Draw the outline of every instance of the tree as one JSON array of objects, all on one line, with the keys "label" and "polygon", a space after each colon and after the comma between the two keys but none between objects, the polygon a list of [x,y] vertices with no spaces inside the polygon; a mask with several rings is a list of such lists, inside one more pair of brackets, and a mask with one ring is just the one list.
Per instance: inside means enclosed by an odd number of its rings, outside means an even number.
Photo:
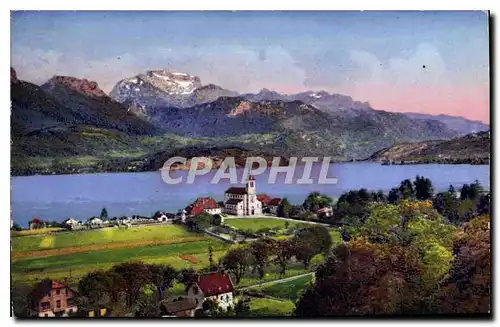
[{"label": "tree", "polygon": [[78,286],[80,297],[80,308],[88,310],[94,310],[104,305],[108,305],[110,303],[118,303],[122,290],[122,286],[125,282],[122,277],[111,270],[107,271],[100,270],[91,272],[86,275],[79,281]]},{"label": "tree", "polygon": [[250,244],[249,250],[254,259],[257,270],[259,274],[259,278],[262,279],[265,274],[265,269],[267,266],[274,247],[276,242],[272,239],[259,239]]},{"label": "tree", "polygon": [[11,292],[12,310],[15,317],[20,318],[27,318],[32,317],[36,313],[31,310],[29,294],[32,290],[32,286],[26,283],[22,283],[16,282],[18,283],[13,284],[11,288]]},{"label": "tree", "polygon": [[277,215],[280,217],[284,217],[288,218],[290,215],[291,205],[287,199],[288,198],[284,198],[278,207],[277,211]]},{"label": "tree", "polygon": [[490,215],[481,215],[464,224],[464,225],[454,242],[454,247],[455,259],[448,278],[442,283],[440,288],[436,294],[428,299],[427,304],[427,311],[433,313],[461,314],[468,313],[489,313],[491,309],[490,297],[491,293],[491,246]]},{"label": "tree", "polygon": [[313,316],[330,316],[335,315],[348,316],[417,313],[419,308],[419,263],[418,258],[412,250],[403,246],[384,244],[371,244],[362,238],[337,247],[333,251],[333,255],[327,259],[325,263],[316,269],[316,279],[315,284],[307,289],[297,303],[295,314],[302,317]]},{"label": "tree", "polygon": [[108,217],[108,213],[106,208],[103,208],[101,211],[100,218],[103,219],[107,219]]},{"label": "tree", "polygon": [[212,270],[216,267],[214,267],[213,258],[213,250],[212,246],[209,246],[208,249],[209,263],[209,267],[210,271],[214,271]]},{"label": "tree", "polygon": [[490,193],[480,196],[477,206],[477,213],[480,215],[489,214],[491,213],[490,204]]},{"label": "tree", "polygon": [[14,223],[11,228],[11,230],[17,231],[21,231],[22,229],[22,228],[19,224],[15,223]]},{"label": "tree", "polygon": [[240,317],[245,317],[250,315],[251,314],[251,310],[250,305],[251,300],[249,297],[245,296],[246,297],[241,297],[236,304],[234,309],[235,315],[235,316]]},{"label": "tree", "polygon": [[466,198],[467,199],[461,201],[460,205],[458,206],[457,210],[459,221],[460,222],[466,222],[473,218],[476,214],[476,206],[473,200]]},{"label": "tree", "polygon": [[202,231],[208,228],[212,225],[212,221],[213,219],[212,215],[206,212],[204,212],[191,217],[187,222],[187,223],[191,228],[193,230],[198,231]]},{"label": "tree", "polygon": [[222,216],[218,214],[214,214],[216,215],[213,215],[212,220],[212,224],[215,226],[221,226],[222,224],[222,220],[223,222]]},{"label": "tree", "polygon": [[178,272],[172,266],[168,265],[147,265],[148,270],[149,268],[150,282],[155,286],[157,293],[158,297],[158,301],[162,300],[166,291],[172,286],[175,280],[178,275]]},{"label": "tree", "polygon": [[401,198],[401,196],[400,192],[398,188],[392,188],[388,194],[387,201],[391,204],[396,204]]},{"label": "tree", "polygon": [[305,200],[303,204],[303,208],[308,211],[315,212],[320,209],[326,207],[331,206],[333,202],[332,198],[329,197],[318,192],[311,192]]},{"label": "tree", "polygon": [[402,199],[410,199],[410,200],[415,198],[415,190],[411,181],[412,180],[407,179],[403,181],[402,181],[399,187],[399,191]]},{"label": "tree", "polygon": [[286,274],[286,268],[287,270],[289,260],[295,255],[296,249],[295,245],[295,241],[292,237],[292,239],[280,240],[274,243],[275,245],[273,251],[276,256],[276,261],[280,267],[280,275],[283,276]]},{"label": "tree", "polygon": [[433,188],[432,183],[428,178],[422,177],[421,177],[417,175],[415,180],[414,183],[415,191],[415,195],[418,200],[426,200],[432,198],[433,192]]},{"label": "tree", "polygon": [[336,206],[336,214],[341,220],[344,224],[353,226],[357,226],[363,224],[366,218],[369,216],[370,212],[369,204],[373,201],[372,194],[365,189],[356,190],[350,191],[341,195],[338,200]]},{"label": "tree", "polygon": [[126,304],[129,308],[135,303],[139,294],[140,289],[149,282],[151,281],[151,273],[148,266],[142,263],[138,262],[126,262],[114,266],[111,271],[115,273],[121,277],[122,282],[119,288],[125,293],[126,297]]},{"label": "tree", "polygon": [[225,268],[229,270],[235,275],[236,283],[238,285],[242,278],[243,277],[248,265],[248,259],[247,250],[244,248],[235,248],[228,251],[222,260],[222,263]]},{"label": "tree", "polygon": [[185,268],[180,271],[177,277],[177,280],[181,283],[185,285],[187,287],[195,280],[197,275],[195,270],[192,268]]}]

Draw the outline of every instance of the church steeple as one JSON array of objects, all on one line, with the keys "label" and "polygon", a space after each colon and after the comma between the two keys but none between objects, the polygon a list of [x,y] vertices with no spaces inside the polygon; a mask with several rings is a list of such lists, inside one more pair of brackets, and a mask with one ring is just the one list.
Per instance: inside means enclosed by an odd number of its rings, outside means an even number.
[{"label": "church steeple", "polygon": [[248,194],[256,194],[256,184],[255,179],[253,175],[250,175],[248,180],[247,182],[246,189]]}]

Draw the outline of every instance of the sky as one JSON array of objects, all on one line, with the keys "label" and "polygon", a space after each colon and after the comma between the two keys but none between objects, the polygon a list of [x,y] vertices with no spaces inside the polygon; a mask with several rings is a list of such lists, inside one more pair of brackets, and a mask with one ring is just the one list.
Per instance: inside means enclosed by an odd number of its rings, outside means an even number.
[{"label": "sky", "polygon": [[109,92],[118,81],[152,69],[167,69],[199,76],[203,84],[213,83],[238,92],[258,92],[263,87],[283,93],[293,93],[307,90],[346,94],[360,101],[367,101],[376,109],[399,112],[415,112],[461,116],[489,123],[489,42],[487,13],[477,11],[447,12],[428,11],[400,12],[314,12],[210,12],[206,11],[190,12],[84,12],[17,12],[11,13],[11,65],[16,69],[18,78],[41,85],[54,75],[67,75],[96,81],[105,92]]}]

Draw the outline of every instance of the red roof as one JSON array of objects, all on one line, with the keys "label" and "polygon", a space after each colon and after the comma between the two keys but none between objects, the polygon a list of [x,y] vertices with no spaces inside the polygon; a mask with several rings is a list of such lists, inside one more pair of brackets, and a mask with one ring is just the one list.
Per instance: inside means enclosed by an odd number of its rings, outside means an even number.
[{"label": "red roof", "polygon": [[213,198],[209,197],[205,197],[203,198],[198,198],[196,201],[186,208],[187,213],[194,215],[202,213],[206,209],[215,209],[218,207],[217,203]]},{"label": "red roof", "polygon": [[231,292],[234,290],[232,282],[229,275],[219,272],[215,272],[207,274],[200,276],[197,284],[203,293],[205,297]]},{"label": "red roof", "polygon": [[43,220],[37,217],[36,217],[30,222],[33,223],[43,223]]},{"label": "red roof", "polygon": [[38,299],[44,296],[49,292],[52,290],[69,287],[68,286],[55,280],[45,279],[44,279],[36,285],[30,294],[30,298],[37,299]]},{"label": "red roof", "polygon": [[266,204],[276,206],[280,205],[280,204],[282,200],[283,199],[278,198],[274,198],[272,199]]},{"label": "red roof", "polygon": [[258,200],[264,204],[268,204],[268,203],[271,199],[268,195],[264,194],[258,194],[257,197]]}]

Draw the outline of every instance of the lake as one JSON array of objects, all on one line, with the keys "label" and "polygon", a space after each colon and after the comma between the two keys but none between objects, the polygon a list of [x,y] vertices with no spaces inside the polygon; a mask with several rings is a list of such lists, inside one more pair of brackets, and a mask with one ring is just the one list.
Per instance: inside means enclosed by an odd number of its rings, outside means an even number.
[{"label": "lake", "polygon": [[[117,216],[139,214],[148,216],[158,210],[173,212],[185,207],[198,197],[211,196],[219,201],[223,199],[224,191],[231,185],[226,178],[217,184],[209,184],[216,170],[206,175],[197,177],[194,184],[185,184],[169,185],[162,180],[160,172],[86,174],[74,175],[22,176],[12,178],[11,193],[12,220],[24,226],[34,217],[39,217],[45,220],[61,220],[71,217],[84,221],[89,217],[99,215],[103,207],[107,208],[109,216]],[[349,190],[363,188],[387,192],[405,179],[414,179],[417,174],[429,178],[437,191],[447,190],[451,183],[458,190],[465,183],[471,183],[477,179],[486,189],[490,189],[490,165],[443,165],[437,164],[415,165],[400,165],[384,166],[379,163],[336,163],[330,165],[328,177],[336,177],[339,183],[326,185],[313,184],[309,185],[284,184],[285,174],[278,174],[277,184],[267,184],[269,171],[255,177],[258,193],[265,193],[272,197],[287,197],[293,204],[300,204],[311,191],[319,191],[335,198]],[[312,177],[315,181],[320,169],[319,165],[315,165],[312,170]],[[297,167],[294,180],[302,176],[302,167]],[[186,171],[172,173],[172,177],[188,175]]]}]

